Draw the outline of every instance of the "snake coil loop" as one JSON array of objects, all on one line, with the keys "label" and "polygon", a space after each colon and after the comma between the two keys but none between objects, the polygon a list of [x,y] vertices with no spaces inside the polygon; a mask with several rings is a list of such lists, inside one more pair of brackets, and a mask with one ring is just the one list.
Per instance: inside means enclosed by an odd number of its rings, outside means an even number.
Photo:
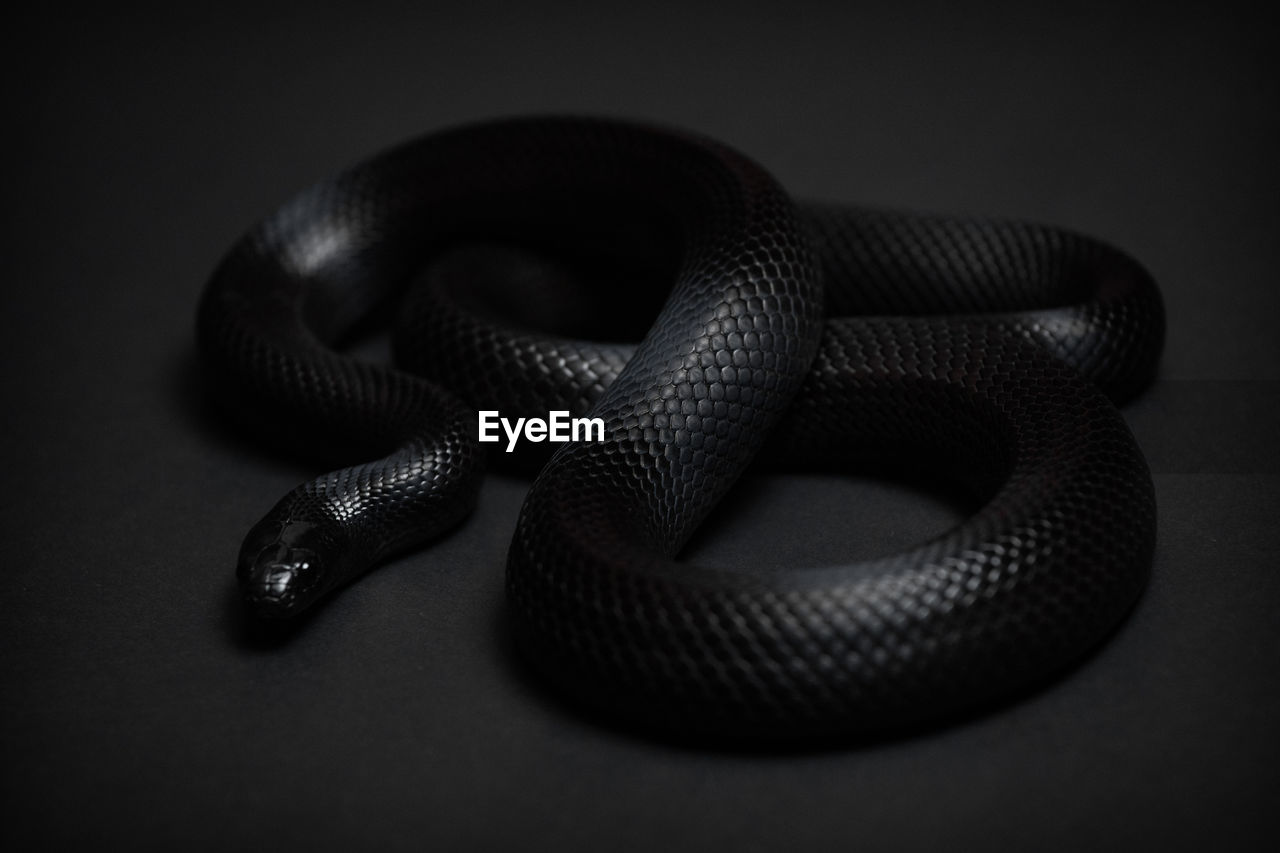
[{"label": "snake coil loop", "polygon": [[[476,441],[476,407],[528,413],[563,409],[604,419],[604,441],[564,444],[542,468],[524,504],[509,552],[507,591],[523,650],[548,676],[589,701],[677,729],[780,736],[876,730],[962,709],[1016,692],[1075,661],[1119,623],[1145,585],[1154,546],[1156,510],[1147,465],[1115,406],[1153,379],[1163,340],[1163,306],[1151,277],[1127,255],[1089,238],[1044,226],[793,203],[763,168],[704,137],[615,121],[550,118],[492,122],[425,137],[379,156],[303,193],[249,231],[222,261],[202,295],[198,339],[214,384],[243,418],[292,443],[305,433],[366,461],[297,487],[250,531],[237,571],[247,602],[261,616],[291,616],[394,554],[418,546],[463,520],[474,504],[485,458]],[[982,507],[955,529],[904,553],[861,564],[764,572],[678,563],[678,550],[758,453],[774,464],[918,469],[963,485]],[[333,346],[417,273],[422,281],[400,308],[396,370],[338,353]],[[601,311],[619,328],[658,314],[639,346],[605,343],[595,322]],[[541,288],[566,276],[585,283],[567,306],[549,309]],[[493,304],[483,300],[498,279],[525,288]],[[530,330],[539,315],[554,329]]]}]

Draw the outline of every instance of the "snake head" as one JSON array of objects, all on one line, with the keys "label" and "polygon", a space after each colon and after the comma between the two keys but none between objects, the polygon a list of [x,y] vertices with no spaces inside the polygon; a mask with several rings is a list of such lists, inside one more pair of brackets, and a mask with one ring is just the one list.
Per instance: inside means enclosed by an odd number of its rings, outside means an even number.
[{"label": "snake head", "polygon": [[237,570],[237,575],[244,600],[256,615],[266,618],[288,618],[301,613],[335,585],[336,572],[323,555],[334,552],[332,541],[319,524],[299,521],[276,522],[268,518],[251,530],[242,547]]}]

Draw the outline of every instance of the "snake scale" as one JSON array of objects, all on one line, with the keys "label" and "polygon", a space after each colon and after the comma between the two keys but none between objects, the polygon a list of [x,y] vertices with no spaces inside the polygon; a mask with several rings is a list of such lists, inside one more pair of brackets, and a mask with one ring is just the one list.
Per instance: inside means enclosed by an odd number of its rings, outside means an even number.
[{"label": "snake scale", "polygon": [[[533,415],[559,409],[603,418],[605,440],[531,446],[541,467],[522,508],[509,552],[505,587],[519,648],[547,678],[598,707],[683,731],[781,737],[877,731],[978,706],[1025,690],[1078,660],[1121,622],[1149,575],[1157,524],[1152,483],[1144,458],[1115,406],[1153,380],[1164,338],[1163,302],[1151,277],[1130,256],[1091,238],[1043,225],[795,203],[763,168],[720,143],[683,131],[594,118],[530,117],[475,124],[415,139],[306,190],[248,231],[221,261],[202,294],[196,332],[211,386],[239,417],[287,444],[319,442],[354,464],[297,487],[248,533],[236,571],[247,604],[258,617],[290,617],[382,562],[445,533],[473,509],[487,455],[475,437],[477,408]],[[827,470],[909,470],[965,490],[978,509],[954,529],[908,551],[870,562],[769,571],[681,563],[678,551],[756,456],[762,464]],[[336,348],[389,304],[396,304],[395,367],[356,358]]]}]

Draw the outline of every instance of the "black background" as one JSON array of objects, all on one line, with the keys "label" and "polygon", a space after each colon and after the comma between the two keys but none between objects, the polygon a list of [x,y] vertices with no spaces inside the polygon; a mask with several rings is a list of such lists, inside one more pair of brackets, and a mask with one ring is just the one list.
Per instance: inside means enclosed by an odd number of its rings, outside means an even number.
[{"label": "black background", "polygon": [[[3,458],[3,534],[0,538],[0,837],[33,848],[76,842],[142,847],[428,848],[709,849],[1099,849],[1263,846],[1280,793],[1276,731],[1280,658],[1277,431],[1280,95],[1274,29],[1219,3],[1203,14],[1072,6],[1050,13],[939,4],[832,12],[836,4],[599,6],[469,5],[466,10],[333,4],[190,14],[103,9],[7,20],[4,39]],[[652,740],[562,704],[521,668],[503,639],[503,555],[527,480],[492,478],[475,517],[445,543],[382,569],[335,599],[289,637],[262,636],[247,624],[233,599],[232,560],[245,529],[309,470],[238,440],[203,411],[191,353],[193,308],[207,273],[241,230],[304,185],[398,140],[468,119],[550,110],[645,117],[702,130],[754,155],[799,196],[1040,219],[1088,231],[1128,248],[1152,270],[1166,292],[1170,329],[1161,382],[1125,412],[1155,471],[1161,530],[1151,587],[1119,634],[1084,665],[1043,690],[991,713],[889,741],[796,753],[733,751]],[[691,552],[706,562],[830,562],[888,552],[942,531],[960,516],[944,499],[900,485],[849,478],[756,477]]]}]

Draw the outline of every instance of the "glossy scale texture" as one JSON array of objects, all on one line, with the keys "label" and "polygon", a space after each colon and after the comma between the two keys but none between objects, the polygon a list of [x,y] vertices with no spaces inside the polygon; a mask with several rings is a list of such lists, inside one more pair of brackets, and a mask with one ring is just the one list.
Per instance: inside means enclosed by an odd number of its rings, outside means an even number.
[{"label": "glossy scale texture", "polygon": [[[213,275],[199,309],[199,339],[214,381],[244,417],[279,435],[308,432],[373,461],[301,485],[250,531],[237,570],[249,605],[262,616],[290,616],[394,554],[438,536],[471,510],[484,461],[476,440],[476,407],[524,418],[560,408],[605,419],[604,442],[525,446],[523,459],[543,466],[524,505],[510,550],[507,587],[521,647],[544,673],[587,701],[659,726],[712,733],[787,736],[874,731],[969,708],[1026,689],[1081,657],[1119,623],[1144,586],[1154,549],[1155,511],[1149,472],[1113,402],[1132,395],[1153,378],[1163,340],[1163,308],[1153,281],[1127,255],[1083,236],[1041,226],[812,205],[798,208],[761,167],[715,142],[679,132],[610,121],[550,118],[481,124],[411,142],[307,191],[245,235]],[[765,572],[678,563],[682,545],[763,447],[768,464],[914,471],[963,487],[982,508],[954,530],[909,552],[868,563]],[[415,275],[420,279],[399,314],[395,353],[406,373],[339,355],[331,346]],[[643,334],[639,346],[606,342]]]}]

